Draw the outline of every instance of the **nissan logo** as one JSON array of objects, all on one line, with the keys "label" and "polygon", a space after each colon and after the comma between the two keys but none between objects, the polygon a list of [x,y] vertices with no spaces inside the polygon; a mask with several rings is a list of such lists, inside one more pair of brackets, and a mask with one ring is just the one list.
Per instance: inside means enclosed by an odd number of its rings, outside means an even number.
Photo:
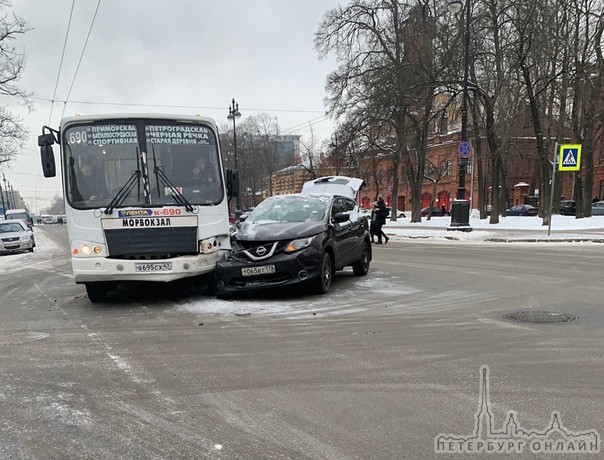
[{"label": "nissan logo", "polygon": [[258,247],[255,252],[256,252],[256,255],[261,256],[265,255],[267,251],[265,247],[263,246],[259,247]]}]

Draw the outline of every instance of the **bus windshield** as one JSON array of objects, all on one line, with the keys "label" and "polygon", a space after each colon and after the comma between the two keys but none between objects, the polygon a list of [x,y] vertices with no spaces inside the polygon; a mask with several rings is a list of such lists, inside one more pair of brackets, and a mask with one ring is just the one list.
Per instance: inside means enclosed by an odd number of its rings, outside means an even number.
[{"label": "bus windshield", "polygon": [[223,200],[224,188],[220,172],[219,155],[215,133],[209,126],[199,123],[159,120],[119,120],[71,123],[64,127],[62,134],[64,175],[67,201],[73,208],[82,209],[105,207],[110,204],[115,205],[116,195],[122,195],[117,206],[153,206],[174,205],[182,202],[181,196],[191,205],[215,205]]}]

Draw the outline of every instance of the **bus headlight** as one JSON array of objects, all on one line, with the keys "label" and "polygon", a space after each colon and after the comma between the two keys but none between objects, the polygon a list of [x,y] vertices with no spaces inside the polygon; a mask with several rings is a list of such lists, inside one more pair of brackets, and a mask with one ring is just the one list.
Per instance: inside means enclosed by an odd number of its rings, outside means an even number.
[{"label": "bus headlight", "polygon": [[99,256],[104,255],[104,249],[102,245],[95,245],[87,243],[82,243],[72,248],[72,255],[82,257],[95,256]]}]

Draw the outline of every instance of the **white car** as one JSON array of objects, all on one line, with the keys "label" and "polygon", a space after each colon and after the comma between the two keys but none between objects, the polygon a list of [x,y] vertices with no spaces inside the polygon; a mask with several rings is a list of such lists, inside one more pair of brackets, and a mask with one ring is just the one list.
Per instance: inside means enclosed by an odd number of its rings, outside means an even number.
[{"label": "white car", "polygon": [[5,253],[22,251],[34,252],[35,242],[33,232],[24,221],[17,219],[13,219],[0,222],[0,253]]}]

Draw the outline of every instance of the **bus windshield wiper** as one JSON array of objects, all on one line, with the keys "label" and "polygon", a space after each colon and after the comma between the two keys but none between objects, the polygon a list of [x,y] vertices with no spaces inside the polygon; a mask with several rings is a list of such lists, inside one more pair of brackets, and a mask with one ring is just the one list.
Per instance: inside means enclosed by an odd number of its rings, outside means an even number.
[{"label": "bus windshield wiper", "polygon": [[166,186],[170,189],[175,200],[179,205],[184,206],[188,212],[192,212],[193,208],[192,204],[188,201],[180,191],[171,181],[165,174],[157,164],[154,146],[152,146],[153,157],[154,165],[153,171],[156,176],[158,191],[158,195],[160,191],[159,189],[160,183]]},{"label": "bus windshield wiper", "polygon": [[132,174],[124,186],[122,186],[103,212],[106,214],[111,214],[115,208],[123,203],[139,180],[142,174],[140,170],[136,169]]}]

